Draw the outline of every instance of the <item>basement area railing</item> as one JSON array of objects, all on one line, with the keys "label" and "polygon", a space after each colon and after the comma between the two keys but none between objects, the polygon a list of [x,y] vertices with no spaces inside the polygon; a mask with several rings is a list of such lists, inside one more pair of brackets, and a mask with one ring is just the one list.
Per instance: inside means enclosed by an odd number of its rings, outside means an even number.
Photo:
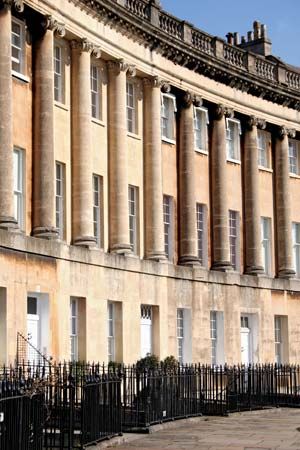
[{"label": "basement area railing", "polygon": [[26,362],[10,367],[1,367],[0,372],[0,450],[82,449],[86,446],[117,435],[125,431],[147,431],[152,424],[188,417],[206,415],[226,415],[231,412],[272,407],[300,407],[300,367],[295,365],[211,366],[201,364],[181,366],[176,364],[169,366],[161,364],[154,367],[141,369],[136,366],[112,365],[108,367],[103,365],[82,363],[43,364]]}]

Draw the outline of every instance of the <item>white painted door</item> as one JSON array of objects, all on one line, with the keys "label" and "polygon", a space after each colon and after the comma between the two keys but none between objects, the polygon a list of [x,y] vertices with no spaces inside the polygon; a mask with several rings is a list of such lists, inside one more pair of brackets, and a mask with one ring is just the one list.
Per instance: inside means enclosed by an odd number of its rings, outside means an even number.
[{"label": "white painted door", "polygon": [[146,354],[152,354],[152,323],[151,318],[141,318],[141,356],[142,358],[146,356],[148,355]]},{"label": "white painted door", "polygon": [[28,360],[31,362],[36,362],[37,358],[37,355],[35,351],[31,346],[32,345],[35,348],[39,349],[40,344],[39,339],[39,316],[36,314],[28,314],[27,317],[27,328],[28,338],[31,345],[29,345],[28,346]]},{"label": "white painted door", "polygon": [[241,360],[242,364],[249,365],[247,364],[251,363],[250,350],[250,329],[248,328],[241,328]]}]

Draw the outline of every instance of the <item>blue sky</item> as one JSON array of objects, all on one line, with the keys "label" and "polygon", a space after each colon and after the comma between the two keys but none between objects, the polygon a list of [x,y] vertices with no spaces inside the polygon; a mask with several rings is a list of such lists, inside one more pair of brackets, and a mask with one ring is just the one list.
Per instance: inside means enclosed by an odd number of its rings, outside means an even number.
[{"label": "blue sky", "polygon": [[300,0],[161,0],[162,5],[165,10],[177,16],[190,22],[199,28],[211,34],[224,38],[228,32],[238,32],[242,35],[246,35],[248,31],[252,29],[253,20],[258,20],[267,25],[268,33],[271,38],[273,46],[273,54],[280,57],[287,62],[300,67]]}]

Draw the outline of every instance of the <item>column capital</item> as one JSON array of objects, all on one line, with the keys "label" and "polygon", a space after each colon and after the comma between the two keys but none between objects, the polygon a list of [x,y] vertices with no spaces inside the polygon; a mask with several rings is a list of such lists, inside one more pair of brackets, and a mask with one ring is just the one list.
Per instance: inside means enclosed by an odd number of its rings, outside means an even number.
[{"label": "column capital", "polygon": [[294,129],[290,129],[285,126],[280,126],[278,129],[278,136],[280,140],[283,140],[285,136],[289,137],[290,138],[295,138],[296,136],[296,130]]},{"label": "column capital", "polygon": [[149,86],[154,88],[160,88],[164,93],[168,93],[171,91],[171,87],[168,81],[162,79],[157,76],[150,78],[143,78],[143,83],[145,86]]},{"label": "column capital", "polygon": [[197,107],[198,107],[202,106],[203,102],[202,98],[199,96],[195,94],[190,92],[191,91],[186,91],[182,99],[181,104],[183,108],[188,108],[193,105]]},{"label": "column capital", "polygon": [[90,53],[93,57],[98,58],[102,57],[101,56],[101,48],[96,46],[85,38],[78,40],[72,40],[70,41],[70,45],[71,49],[76,50],[77,50],[81,53],[82,52],[86,52]]},{"label": "column capital", "polygon": [[136,70],[135,66],[130,64],[126,62],[122,59],[118,60],[112,60],[108,61],[107,65],[110,72],[114,72],[118,74],[122,72],[126,72],[128,76],[132,78],[136,76]]},{"label": "column capital", "polygon": [[53,31],[56,36],[61,38],[65,36],[66,32],[65,28],[65,24],[58,22],[53,16],[49,15],[45,15],[42,21],[42,27],[44,31],[50,30]]},{"label": "column capital", "polygon": [[263,130],[266,128],[266,121],[263,119],[261,119],[253,115],[249,117],[248,117],[246,121],[246,127],[248,130],[252,130],[254,126],[255,127],[256,127]]},{"label": "column capital", "polygon": [[16,11],[20,12],[20,13],[24,11],[24,1],[22,0],[0,0],[0,8],[2,7],[5,9],[9,9],[13,7],[17,10]]},{"label": "column capital", "polygon": [[217,120],[221,120],[223,117],[232,118],[234,117],[234,110],[222,104],[219,104],[218,106],[217,104],[214,110],[214,119]]}]

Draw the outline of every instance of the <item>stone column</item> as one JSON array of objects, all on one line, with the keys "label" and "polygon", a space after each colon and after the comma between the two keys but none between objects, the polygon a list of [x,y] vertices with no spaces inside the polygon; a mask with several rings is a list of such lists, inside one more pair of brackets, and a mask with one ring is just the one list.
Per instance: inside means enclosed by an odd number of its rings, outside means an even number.
[{"label": "stone column", "polygon": [[[14,3],[17,7],[17,3],[10,0],[0,1],[0,88],[0,180],[0,228],[5,229],[17,229],[17,222],[14,216],[14,186],[13,153],[13,97],[12,86],[11,63],[11,8]],[[18,10],[21,12],[24,8],[22,2],[19,2]]]},{"label": "stone column", "polygon": [[226,166],[227,162],[226,147],[226,123],[225,116],[233,117],[233,111],[221,105],[217,105],[214,116],[212,134],[211,164],[212,176],[212,212],[213,234],[213,261],[212,270],[226,271],[232,269],[230,258],[229,223],[228,196]]},{"label": "stone column", "polygon": [[[179,264],[186,265],[194,265],[199,263],[197,248],[196,215],[195,180],[195,160],[194,125],[193,96],[188,91],[184,97],[181,104],[179,132],[180,132],[179,163],[179,222],[180,226],[179,249]],[[197,99],[197,106],[201,105],[201,100]]]},{"label": "stone column", "polygon": [[50,16],[46,16],[42,24],[42,32],[35,36],[34,49],[34,95],[33,152],[33,227],[32,234],[36,237],[50,239],[55,239],[59,236],[56,228],[55,211],[55,166],[54,143],[54,79],[53,56],[53,44],[54,32],[60,37],[65,36],[65,30],[63,25],[59,23]]},{"label": "stone column", "polygon": [[259,196],[259,180],[258,157],[258,148],[257,127],[264,129],[266,126],[266,122],[253,116],[248,119],[246,126],[244,146],[245,157],[244,162],[244,184],[245,206],[245,225],[246,247],[246,256],[245,273],[255,275],[264,273],[262,262],[261,239],[261,218]]},{"label": "stone column", "polygon": [[85,39],[78,41],[74,40],[71,42],[72,54],[72,228],[73,244],[84,246],[93,246],[96,242],[93,229],[93,169],[92,146],[91,107],[90,73],[91,61],[91,54],[96,57],[101,57],[101,52]]},{"label": "stone column", "polygon": [[166,259],[164,248],[163,202],[162,169],[161,125],[161,86],[165,90],[170,88],[157,78],[149,79],[144,78],[144,193],[145,205],[144,209],[145,225],[145,258],[158,261]]},{"label": "stone column", "polygon": [[281,278],[290,278],[296,275],[293,268],[292,245],[292,234],[291,211],[290,185],[289,170],[289,156],[288,139],[289,137],[294,138],[296,134],[295,130],[288,129],[282,126],[278,131],[278,136],[276,140],[275,157],[276,205],[277,235],[277,260],[278,276]]},{"label": "stone column", "polygon": [[109,150],[109,185],[110,183],[109,196],[110,203],[109,214],[110,232],[109,236],[110,246],[110,251],[122,254],[126,254],[131,252],[131,248],[129,236],[129,218],[128,195],[128,162],[127,139],[126,106],[126,74],[129,69],[133,75],[133,69],[122,61],[109,61],[108,65],[109,79],[108,96]]}]

